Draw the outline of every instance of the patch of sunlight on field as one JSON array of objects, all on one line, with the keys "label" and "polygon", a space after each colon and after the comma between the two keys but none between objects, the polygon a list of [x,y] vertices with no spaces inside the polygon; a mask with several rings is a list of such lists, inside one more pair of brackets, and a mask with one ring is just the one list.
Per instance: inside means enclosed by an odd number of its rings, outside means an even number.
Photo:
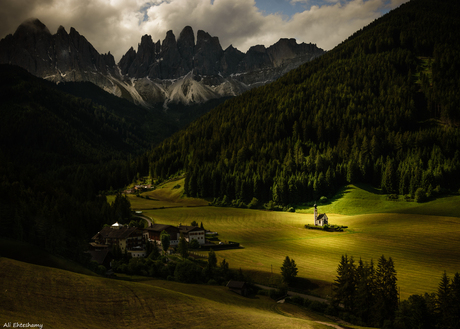
[{"label": "patch of sunlight on field", "polygon": [[[365,262],[373,259],[375,263],[381,255],[392,257],[395,263],[402,298],[406,298],[411,294],[418,294],[435,291],[444,270],[451,276],[460,269],[460,196],[452,196],[441,198],[423,204],[403,201],[390,201],[376,189],[366,185],[350,185],[345,188],[339,196],[326,205],[318,204],[318,212],[328,214],[330,224],[350,226],[343,232],[327,232],[305,229],[304,224],[313,224],[313,208],[303,208],[294,213],[203,206],[207,201],[201,200],[203,207],[186,207],[162,209],[149,208],[151,204],[141,204],[146,207],[143,212],[157,223],[176,225],[189,225],[193,221],[204,224],[205,229],[218,232],[220,241],[235,241],[241,243],[242,249],[217,251],[219,261],[225,258],[233,269],[240,269],[253,273],[267,284],[271,277],[279,275],[281,265],[286,255],[294,259],[299,269],[299,276],[317,282],[324,282],[317,292],[326,295],[331,290],[327,286],[335,280],[337,266],[343,253],[353,257],[358,261],[361,257]],[[168,182],[163,189],[156,189],[155,197],[171,204],[174,192],[170,190],[178,184],[183,188],[182,182]]]},{"label": "patch of sunlight on field", "polygon": [[[185,178],[178,178],[159,185],[154,190],[143,192],[138,196],[134,194],[126,194],[129,200],[133,209],[143,211],[143,210],[164,208],[177,207],[188,207],[205,206],[209,205],[207,200],[195,198],[191,198],[184,196],[184,188]],[[115,195],[111,195],[106,197],[109,203],[115,202]]]},{"label": "patch of sunlight on field", "polygon": [[299,276],[313,280],[332,282],[336,275],[336,269],[342,255],[347,254],[354,257],[357,262],[361,257],[365,262],[373,259],[375,263],[381,255],[392,257],[395,263],[402,299],[412,294],[436,291],[443,270],[451,275],[459,271],[460,257],[460,219],[455,217],[433,216],[414,214],[370,214],[355,216],[328,214],[330,222],[350,226],[343,232],[327,232],[305,229],[304,225],[313,221],[313,214],[290,213],[211,207],[180,208],[156,210],[147,212],[156,222],[175,225],[181,224],[189,224],[193,221],[202,222],[206,229],[218,232],[220,241],[235,241],[241,243],[242,249],[217,251],[219,261],[225,257],[231,268],[263,272],[269,278],[272,268],[274,273],[278,273],[286,255],[295,260],[299,271]]}]

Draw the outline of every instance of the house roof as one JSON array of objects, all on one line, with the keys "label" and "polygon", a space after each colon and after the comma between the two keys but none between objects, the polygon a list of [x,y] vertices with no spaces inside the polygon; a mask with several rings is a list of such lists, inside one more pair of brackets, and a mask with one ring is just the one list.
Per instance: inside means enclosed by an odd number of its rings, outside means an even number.
[{"label": "house roof", "polygon": [[102,265],[108,257],[111,257],[111,251],[108,249],[102,249],[104,250],[97,251],[91,250],[93,251],[87,251],[91,256],[92,260],[97,262],[98,264]]},{"label": "house roof", "polygon": [[114,229],[110,227],[105,227],[93,237],[94,240],[98,238],[98,236],[100,236],[104,239],[108,238],[113,239],[125,239],[129,237],[134,233],[140,230],[137,229],[139,228],[133,227],[122,227],[118,229]]},{"label": "house roof", "polygon": [[171,229],[176,230],[178,233],[179,229],[176,227],[171,225],[159,224],[153,224],[153,225],[145,229],[144,230],[156,232],[161,232],[164,230]]},{"label": "house roof", "polygon": [[199,228],[201,227],[193,226],[186,226],[180,225],[179,228],[181,232],[188,233],[194,231],[203,231],[203,232],[206,230]]},{"label": "house roof", "polygon": [[227,285],[228,288],[233,289],[243,289],[245,287],[246,283],[247,282],[239,281],[230,280]]},{"label": "house roof", "polygon": [[328,218],[326,214],[325,213],[323,214],[319,214],[317,218],[319,220],[323,218],[323,217]]},{"label": "house roof", "polygon": [[96,242],[91,242],[90,245],[91,247],[96,248],[103,249],[108,248],[108,245],[95,243]]}]

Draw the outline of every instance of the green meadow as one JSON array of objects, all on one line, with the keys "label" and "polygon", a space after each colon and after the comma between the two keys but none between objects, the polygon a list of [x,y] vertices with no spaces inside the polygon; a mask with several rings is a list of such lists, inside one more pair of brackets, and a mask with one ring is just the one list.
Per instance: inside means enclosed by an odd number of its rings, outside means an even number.
[{"label": "green meadow", "polygon": [[54,268],[30,264],[3,257],[0,261],[0,323],[18,323],[41,324],[45,328],[176,328],[184,327],[191,328],[219,327],[226,328],[301,328],[320,329],[331,328],[323,323],[334,324],[331,320],[308,310],[289,304],[279,304],[264,296],[246,298],[238,295],[223,286],[189,285],[161,280],[147,280],[140,282],[135,282],[84,275]]},{"label": "green meadow", "polygon": [[293,213],[204,206],[197,206],[197,200],[180,197],[179,189],[174,189],[179,201],[168,199],[171,208],[155,209],[155,202],[162,203],[161,190],[169,197],[171,185],[156,190],[156,201],[130,196],[133,209],[143,209],[143,213],[158,223],[177,225],[182,224],[189,224],[193,221],[202,222],[206,229],[218,232],[220,241],[235,241],[241,243],[242,249],[216,251],[219,261],[225,258],[232,268],[250,272],[256,281],[263,283],[276,283],[280,276],[280,268],[286,255],[295,260],[299,271],[299,277],[307,279],[319,285],[313,292],[322,296],[329,295],[339,261],[343,254],[353,256],[357,262],[361,257],[364,261],[377,260],[382,254],[394,260],[402,300],[413,294],[436,291],[442,274],[444,270],[451,276],[460,269],[460,196],[451,196],[421,204],[403,201],[390,201],[376,190],[367,186],[349,186],[332,202],[326,205],[318,205],[318,212],[328,214],[330,223],[349,226],[344,232],[327,232],[305,229],[304,224],[313,223],[313,208],[305,208]]}]

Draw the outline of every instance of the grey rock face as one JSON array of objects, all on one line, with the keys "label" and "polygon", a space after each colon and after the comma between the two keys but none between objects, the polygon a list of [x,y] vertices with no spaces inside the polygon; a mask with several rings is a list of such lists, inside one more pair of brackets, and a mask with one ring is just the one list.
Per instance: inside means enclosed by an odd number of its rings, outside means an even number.
[{"label": "grey rock face", "polygon": [[65,78],[70,71],[74,77],[83,76],[88,72],[97,72],[103,75],[117,75],[117,68],[114,58],[110,53],[102,55],[98,53],[90,43],[73,28],[67,33],[63,27],[60,27],[55,35],[51,35],[46,26],[37,19],[28,20],[19,26],[15,33],[0,41],[0,59],[2,63],[7,63],[17,65],[23,67],[36,76],[45,77],[55,81],[69,81]]},{"label": "grey rock face", "polygon": [[56,82],[63,81],[91,81],[107,91],[145,106],[155,106],[159,103],[166,107],[169,102],[178,102],[186,104],[204,102],[210,99],[237,95],[251,88],[262,85],[278,78],[292,69],[323,54],[323,50],[312,44],[297,44],[296,39],[282,39],[268,48],[262,45],[253,46],[245,54],[232,46],[223,51],[219,39],[202,30],[198,30],[196,39],[192,28],[188,25],[182,30],[177,40],[172,31],[168,31],[163,41],[154,42],[150,35],[144,35],[136,50],[131,47],[117,65],[111,54],[99,54],[89,42],[72,27],[69,33],[61,26],[54,36],[39,19],[30,19],[21,24],[13,35],[9,35],[0,42],[0,63],[14,64],[23,67],[33,74]]}]

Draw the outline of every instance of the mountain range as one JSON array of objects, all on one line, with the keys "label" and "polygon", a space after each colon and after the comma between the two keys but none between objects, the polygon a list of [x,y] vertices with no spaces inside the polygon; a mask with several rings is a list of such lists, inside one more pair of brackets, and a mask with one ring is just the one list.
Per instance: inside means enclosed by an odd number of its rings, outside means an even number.
[{"label": "mountain range", "polygon": [[295,39],[282,39],[268,48],[262,45],[253,46],[245,54],[231,45],[223,51],[218,39],[201,30],[197,32],[196,43],[193,29],[189,25],[184,28],[177,39],[172,31],[168,31],[164,40],[154,42],[149,34],[143,36],[137,50],[130,48],[117,64],[112,54],[99,54],[87,39],[71,27],[69,34],[61,25],[54,36],[39,19],[29,19],[20,25],[17,30],[0,41],[0,63],[18,65],[37,76],[57,83],[66,82],[90,81],[108,92],[146,107],[162,105],[167,108],[170,103],[189,105],[203,103],[209,100],[238,95],[247,90],[275,80],[294,68],[325,53],[314,44],[297,43]]}]

